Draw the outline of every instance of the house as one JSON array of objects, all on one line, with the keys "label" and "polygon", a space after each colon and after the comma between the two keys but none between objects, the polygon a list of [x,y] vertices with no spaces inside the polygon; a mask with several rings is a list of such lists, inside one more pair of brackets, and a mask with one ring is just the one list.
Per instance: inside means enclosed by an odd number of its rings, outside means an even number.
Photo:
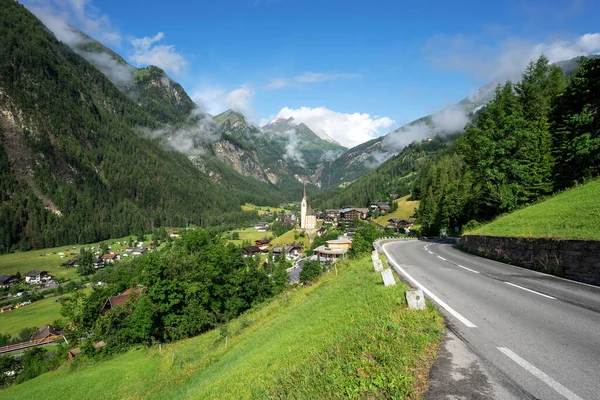
[{"label": "house", "polygon": [[351,249],[352,245],[352,241],[348,238],[343,236],[337,239],[327,241],[326,244],[318,247],[313,250],[313,255],[322,263],[330,261],[335,261],[339,259],[344,258],[347,252]]},{"label": "house", "polygon": [[139,296],[145,291],[145,287],[138,287],[136,288],[131,288],[119,295],[109,297],[105,303],[101,311],[100,315],[104,315],[110,310],[118,306],[122,306],[133,296]]},{"label": "house", "polygon": [[113,263],[118,260],[120,260],[120,256],[118,254],[112,253],[108,253],[110,254],[105,254],[102,256],[102,260],[105,265],[109,263]]},{"label": "house", "polygon": [[71,258],[71,259],[60,265],[71,268],[72,267],[77,267],[77,263],[78,259],[76,256],[75,258]]},{"label": "house", "polygon": [[284,250],[282,245],[277,245],[279,246],[275,246],[271,251],[274,256],[278,256],[281,255],[282,251]]},{"label": "house", "polygon": [[252,256],[257,255],[262,253],[261,249],[259,247],[255,246],[248,246],[243,248],[244,253],[244,257]]},{"label": "house", "polygon": [[0,288],[8,288],[10,287],[17,282],[17,278],[15,276],[11,275],[0,275]]},{"label": "house", "polygon": [[360,219],[366,219],[370,210],[368,208],[348,207],[345,208],[340,210],[340,219],[347,221],[354,221]]},{"label": "house", "polygon": [[99,269],[104,267],[105,266],[104,261],[100,258],[94,258],[93,262],[93,266],[95,269]]},{"label": "house", "polygon": [[301,255],[303,247],[301,243],[293,243],[291,244],[286,246],[285,253],[286,251],[286,258],[289,260],[294,260],[298,258]]},{"label": "house", "polygon": [[270,240],[266,239],[260,239],[255,241],[255,246],[259,248],[262,251],[268,251],[269,246],[270,244]]},{"label": "house", "polygon": [[414,223],[411,219],[407,220],[399,218],[392,218],[388,220],[388,224],[386,227],[386,229],[394,230],[396,232],[406,232],[407,229],[410,230],[410,228],[413,224]]},{"label": "house", "polygon": [[269,228],[269,224],[266,222],[260,222],[256,224],[255,223],[255,227],[258,231],[259,232],[267,232]]},{"label": "house", "polygon": [[392,194],[389,194],[389,196],[392,201],[398,199],[399,195],[394,193],[390,193]]},{"label": "house", "polygon": [[322,236],[323,235],[327,232],[327,228],[325,227],[321,227],[321,228],[316,231],[318,232],[316,232],[318,236]]},{"label": "house", "polygon": [[375,212],[375,211],[380,212],[387,212],[390,210],[390,206],[388,203],[384,202],[375,202],[377,203],[372,203],[370,206],[371,210]]},{"label": "house", "polygon": [[58,339],[62,337],[63,335],[63,331],[58,330],[54,329],[51,325],[47,324],[38,331],[31,336],[30,341],[33,341],[45,339]]},{"label": "house", "polygon": [[38,284],[45,283],[51,280],[52,278],[48,273],[48,271],[31,270],[25,274],[25,279],[26,283],[34,284]]}]

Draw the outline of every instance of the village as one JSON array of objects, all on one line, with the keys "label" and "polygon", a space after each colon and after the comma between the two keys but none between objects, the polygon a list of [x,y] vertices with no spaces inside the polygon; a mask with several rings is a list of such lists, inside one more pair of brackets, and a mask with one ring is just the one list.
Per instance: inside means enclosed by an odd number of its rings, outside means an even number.
[{"label": "village", "polygon": [[[228,232],[225,236],[230,242],[240,244],[243,257],[257,257],[262,264],[283,258],[290,264],[288,271],[290,284],[298,284],[298,277],[306,260],[314,260],[326,266],[345,258],[352,247],[352,238],[358,226],[362,223],[380,224],[383,220],[387,225],[378,225],[380,229],[384,229],[392,234],[408,235],[414,222],[410,219],[384,217],[393,212],[389,202],[375,202],[364,208],[349,206],[338,209],[312,210],[304,191],[299,210],[286,210],[282,207],[278,213],[267,208],[261,210],[258,215],[266,221]],[[27,331],[31,336],[24,336],[23,330],[19,334],[19,339],[0,347],[0,353],[17,352],[32,347],[47,346],[63,338],[61,327],[58,320],[52,321],[52,317],[58,317],[62,301],[69,299],[69,293],[78,290],[90,290],[94,286],[103,286],[105,282],[93,280],[94,274],[78,279],[77,274],[86,252],[91,253],[91,269],[97,271],[115,263],[141,256],[160,249],[160,240],[147,240],[143,234],[138,239],[128,238],[86,246],[56,249],[48,253],[41,252],[38,257],[58,259],[59,266],[46,269],[32,269],[22,273],[0,275],[0,314],[17,313],[24,307],[35,307],[36,303],[52,301],[52,312],[48,312],[47,318],[40,314],[35,321],[22,321],[28,317],[24,314],[17,325],[23,327],[35,325],[36,321],[45,321],[41,328]],[[125,304],[132,295],[139,295],[142,288],[131,288],[118,295],[107,298],[100,314],[105,313],[113,307]],[[195,227],[167,229],[164,242],[176,240],[186,231]],[[69,360],[78,355],[79,348],[69,352]],[[103,347],[103,343],[96,343],[97,350]],[[10,334],[14,335],[18,332],[14,328]]]}]

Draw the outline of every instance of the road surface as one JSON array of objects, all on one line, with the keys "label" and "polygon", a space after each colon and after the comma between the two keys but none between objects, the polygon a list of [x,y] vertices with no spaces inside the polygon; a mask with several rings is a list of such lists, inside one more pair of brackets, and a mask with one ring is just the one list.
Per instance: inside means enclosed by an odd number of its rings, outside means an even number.
[{"label": "road surface", "polygon": [[480,358],[513,387],[519,388],[520,394],[515,397],[542,399],[600,399],[600,288],[562,279],[474,256],[460,251],[449,244],[420,241],[387,243],[383,247],[394,268],[407,283],[414,287],[420,287],[430,299],[436,302],[447,318],[449,328]]},{"label": "road surface", "polygon": [[289,282],[291,283],[295,283],[299,282],[299,276],[302,270],[302,269],[304,262],[308,259],[304,258],[303,258],[294,263],[294,267],[288,270]]}]

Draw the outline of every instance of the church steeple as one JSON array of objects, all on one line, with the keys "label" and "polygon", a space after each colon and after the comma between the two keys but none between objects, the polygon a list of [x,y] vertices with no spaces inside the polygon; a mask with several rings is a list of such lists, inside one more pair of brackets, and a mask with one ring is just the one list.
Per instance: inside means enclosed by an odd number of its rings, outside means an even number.
[{"label": "church steeple", "polygon": [[300,228],[304,229],[306,228],[307,202],[306,193],[306,182],[304,182],[303,189],[303,197],[301,203]]}]

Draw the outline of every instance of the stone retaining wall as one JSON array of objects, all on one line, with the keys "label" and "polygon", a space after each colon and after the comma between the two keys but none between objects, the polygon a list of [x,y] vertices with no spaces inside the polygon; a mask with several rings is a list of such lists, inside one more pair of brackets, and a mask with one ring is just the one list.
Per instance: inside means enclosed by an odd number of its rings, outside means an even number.
[{"label": "stone retaining wall", "polygon": [[600,286],[600,241],[590,240],[577,240],[534,238],[521,238],[467,235],[461,238],[458,245],[463,250],[486,257],[574,280]]}]

